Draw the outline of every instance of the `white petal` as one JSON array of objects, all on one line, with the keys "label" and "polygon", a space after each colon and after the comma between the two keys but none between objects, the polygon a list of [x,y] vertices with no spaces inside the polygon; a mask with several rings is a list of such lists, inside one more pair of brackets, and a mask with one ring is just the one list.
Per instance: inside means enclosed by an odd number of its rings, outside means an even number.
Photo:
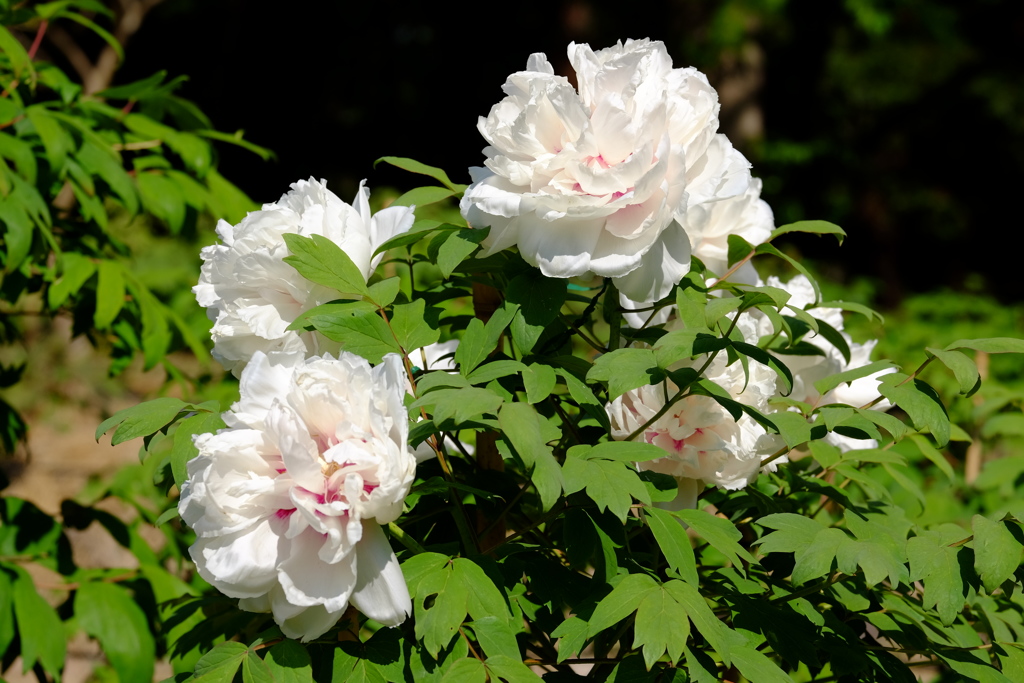
[{"label": "white petal", "polygon": [[364,536],[356,548],[358,577],[355,589],[351,596],[351,603],[365,615],[387,626],[396,626],[404,621],[411,613],[412,607],[408,589],[397,559],[380,526],[373,522],[364,522]]},{"label": "white petal", "polygon": [[335,564],[328,564],[318,560],[318,553],[324,541],[321,535],[310,529],[292,540],[291,554],[279,567],[278,578],[287,600],[290,604],[303,607],[322,605],[330,612],[338,612],[345,608],[356,582],[355,552]]}]

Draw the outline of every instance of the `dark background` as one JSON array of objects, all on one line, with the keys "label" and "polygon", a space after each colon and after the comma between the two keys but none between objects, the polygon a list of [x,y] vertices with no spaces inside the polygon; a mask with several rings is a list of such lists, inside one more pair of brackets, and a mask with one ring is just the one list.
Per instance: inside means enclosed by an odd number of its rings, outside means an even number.
[{"label": "dark background", "polygon": [[816,237],[794,238],[789,249],[840,282],[859,278],[882,306],[894,306],[906,293],[941,287],[992,293],[1006,301],[1024,300],[1020,279],[1021,185],[1024,160],[1024,4],[1016,0],[876,0],[696,0],[449,3],[205,0],[165,0],[150,13],[127,47],[127,61],[114,81],[121,84],[162,69],[191,78],[180,92],[198,103],[221,131],[245,130],[247,139],[275,150],[277,159],[266,163],[242,150],[221,147],[221,171],[259,202],[276,200],[298,177],[321,176],[347,201],[363,177],[371,187],[412,185],[408,175],[371,164],[382,155],[408,156],[446,169],[455,181],[467,181],[466,167],[481,164],[484,142],[475,129],[476,119],[501,98],[505,76],[524,67],[530,52],[545,51],[561,74],[572,75],[564,51],[569,41],[588,42],[596,49],[630,37],[664,40],[677,66],[692,65],[707,73],[721,95],[723,129],[752,162],[779,224],[810,217],[839,223],[850,235],[842,249]]}]

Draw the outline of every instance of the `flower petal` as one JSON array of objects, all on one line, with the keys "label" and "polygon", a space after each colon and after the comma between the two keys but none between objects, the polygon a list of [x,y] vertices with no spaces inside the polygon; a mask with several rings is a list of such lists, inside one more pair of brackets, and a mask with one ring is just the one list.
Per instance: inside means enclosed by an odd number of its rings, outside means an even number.
[{"label": "flower petal", "polygon": [[407,586],[396,556],[380,526],[373,522],[364,522],[363,538],[356,548],[358,571],[358,579],[351,597],[351,603],[365,615],[387,626],[396,626],[404,621],[413,611]]}]

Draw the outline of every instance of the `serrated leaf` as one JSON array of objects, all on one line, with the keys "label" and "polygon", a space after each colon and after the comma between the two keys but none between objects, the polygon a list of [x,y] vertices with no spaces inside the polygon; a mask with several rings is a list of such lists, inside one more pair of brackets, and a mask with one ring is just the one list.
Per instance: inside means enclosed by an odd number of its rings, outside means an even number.
[{"label": "serrated leaf", "polygon": [[775,529],[772,533],[767,534],[757,541],[762,552],[766,553],[779,552],[799,552],[809,546],[823,527],[820,523],[808,517],[792,513],[774,513],[758,519],[756,523],[766,528]]},{"label": "serrated leaf", "polygon": [[696,628],[728,666],[731,661],[732,644],[738,635],[729,630],[727,626],[721,622],[708,605],[696,586],[676,580],[665,582],[664,586],[682,607]]},{"label": "serrated leaf", "polygon": [[189,683],[231,683],[235,674],[248,652],[248,648],[240,642],[226,642],[218,645],[200,658],[196,664],[195,671],[195,677]]},{"label": "serrated leaf", "polygon": [[1021,564],[1022,553],[1024,549],[1007,527],[1005,521],[992,521],[981,515],[973,515],[972,520],[972,528],[974,537],[975,567],[983,582],[987,591],[991,593],[1005,581],[1010,578]]},{"label": "serrated leaf", "polygon": [[366,279],[365,275],[340,246],[322,235],[307,237],[295,234],[283,234],[283,238],[290,254],[282,260],[296,269],[300,275],[313,282],[344,293],[367,294]]}]

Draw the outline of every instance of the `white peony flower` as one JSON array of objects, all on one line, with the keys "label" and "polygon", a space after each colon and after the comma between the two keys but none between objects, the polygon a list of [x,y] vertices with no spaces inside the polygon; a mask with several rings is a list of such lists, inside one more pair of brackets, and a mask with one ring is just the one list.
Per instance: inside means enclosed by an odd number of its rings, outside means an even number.
[{"label": "white peony flower", "polygon": [[[780,358],[793,373],[793,391],[788,397],[814,406],[841,404],[858,407],[868,403],[879,396],[878,387],[879,377],[892,370],[884,370],[836,387],[822,396],[813,383],[837,373],[862,367],[871,362],[870,356],[878,340],[870,340],[863,344],[855,343],[844,330],[843,314],[839,308],[818,308],[809,311],[812,315],[833,327],[842,335],[850,349],[849,364],[836,347],[821,335],[810,331],[803,339],[822,350],[824,355],[787,355]],[[791,294],[789,305],[803,308],[815,302],[815,291],[806,276],[799,274],[786,283],[773,276],[768,278],[766,285],[783,289]],[[878,447],[874,440],[858,440],[832,432],[824,439],[843,450]],[[767,319],[761,318],[762,335],[775,333]],[[884,400],[873,407],[883,412],[892,407],[890,402]]]},{"label": "white peony flower", "polygon": [[414,219],[412,207],[388,207],[371,216],[368,200],[370,192],[361,184],[352,207],[327,189],[324,181],[311,178],[291,184],[291,190],[275,203],[265,204],[260,211],[251,212],[236,226],[221,220],[216,229],[222,243],[204,248],[201,253],[203,262],[199,284],[192,289],[214,323],[211,334],[214,342],[213,356],[237,377],[255,352],[274,353],[302,352],[311,355],[337,350],[337,346],[312,332],[302,333],[285,329],[302,313],[337,297],[336,292],[308,281],[282,260],[289,254],[283,239],[283,234],[321,235],[337,243],[368,280],[384,255],[371,256],[375,249],[389,239],[408,230]]},{"label": "white peony flower", "polygon": [[[691,395],[675,403],[668,412],[646,427],[635,439],[655,445],[666,451],[667,456],[638,464],[640,468],[673,475],[679,483],[679,495],[670,508],[694,507],[699,491],[707,484],[729,489],[743,488],[757,477],[761,469],[761,460],[777,451],[784,444],[778,436],[767,433],[761,425],[745,414],[738,421],[712,397]],[[752,360],[746,373],[741,363],[728,364],[727,354],[719,352],[703,375],[719,385],[735,400],[764,412],[776,390],[775,372]],[[613,439],[623,440],[651,419],[665,404],[666,390],[661,384],[646,386],[623,394],[606,407],[610,419]],[[743,313],[736,327],[750,344],[757,342],[757,323],[748,315]],[[684,361],[673,367],[701,367],[708,359],[706,355]],[[667,379],[669,397],[677,391],[677,387]],[[778,460],[769,465],[773,471]]]},{"label": "white peony flower", "polygon": [[[694,205],[687,210],[685,226],[693,255],[700,259],[710,272],[720,276],[728,272],[728,239],[730,235],[740,236],[752,245],[758,245],[766,241],[774,228],[774,219],[772,211],[768,204],[760,198],[761,180],[753,178],[744,193],[721,200]],[[624,311],[624,319],[632,328],[664,323],[669,320],[674,307],[669,306],[656,311],[632,312],[650,307],[657,299],[639,301],[631,299],[620,291],[620,304]],[[752,264],[748,261],[728,278],[732,282],[747,284],[760,284],[760,279]]]},{"label": "white peony flower", "polygon": [[530,56],[526,70],[510,75],[503,88],[506,95],[477,126],[487,142],[485,168],[471,168],[472,183],[460,205],[471,226],[492,228],[483,244],[487,255],[517,245],[521,256],[550,277],[566,278],[590,273],[613,278],[619,290],[632,301],[654,301],[664,297],[689,269],[691,244],[686,232],[691,207],[745,194],[750,184],[749,163],[718,133],[718,97],[703,74],[692,68],[674,68],[662,42],[631,40],[596,52],[586,45],[569,44],[568,55],[580,85],[578,93],[564,77],[557,76],[543,53]]},{"label": "white peony flower", "polygon": [[353,353],[304,359],[302,352],[289,354],[272,364],[267,355],[257,350],[241,375],[241,399],[223,417],[229,428],[195,438],[200,454],[188,463],[188,478],[182,488],[178,511],[198,537],[189,551],[201,576],[227,596],[240,598],[239,606],[248,611],[271,612],[285,635],[307,641],[323,634],[337,622],[350,603],[367,616],[391,627],[403,622],[411,610],[410,598],[398,562],[380,526],[397,519],[414,478],[416,460],[407,445],[408,419],[403,403],[406,381],[401,358],[391,353],[375,368]]}]

